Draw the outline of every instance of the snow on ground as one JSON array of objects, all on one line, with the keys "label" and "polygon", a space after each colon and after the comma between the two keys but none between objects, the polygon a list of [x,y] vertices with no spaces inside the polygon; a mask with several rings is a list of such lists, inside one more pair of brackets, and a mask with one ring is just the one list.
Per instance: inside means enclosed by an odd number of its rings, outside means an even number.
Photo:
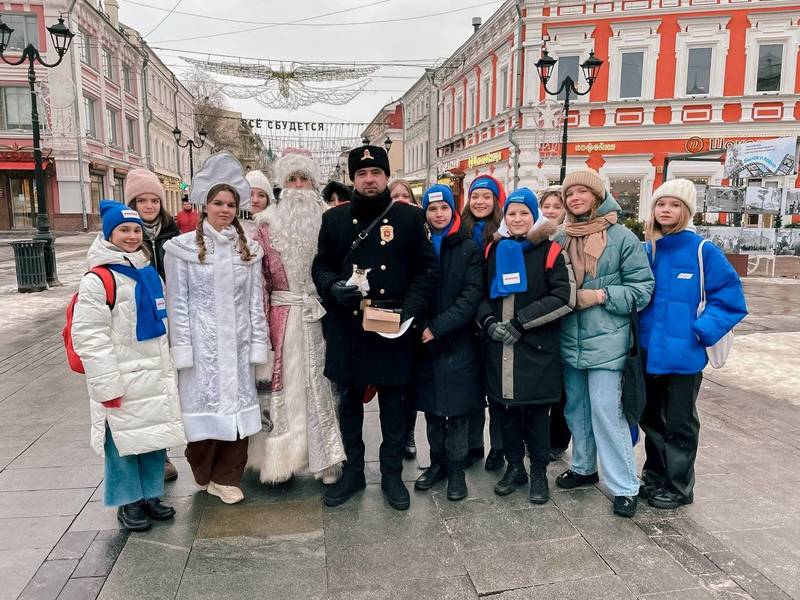
[{"label": "snow on ground", "polygon": [[772,333],[756,333],[736,336],[730,356],[723,369],[706,368],[703,376],[714,382],[739,388],[790,402],[795,405],[800,405],[800,352],[800,332],[776,332]]}]

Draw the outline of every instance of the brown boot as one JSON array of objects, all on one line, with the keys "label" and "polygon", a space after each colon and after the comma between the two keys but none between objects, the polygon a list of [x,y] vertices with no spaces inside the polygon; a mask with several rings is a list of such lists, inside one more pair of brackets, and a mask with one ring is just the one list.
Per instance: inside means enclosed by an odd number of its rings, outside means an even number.
[{"label": "brown boot", "polygon": [[167,456],[165,461],[164,476],[164,481],[168,482],[176,480],[178,476],[178,472],[177,469]]}]

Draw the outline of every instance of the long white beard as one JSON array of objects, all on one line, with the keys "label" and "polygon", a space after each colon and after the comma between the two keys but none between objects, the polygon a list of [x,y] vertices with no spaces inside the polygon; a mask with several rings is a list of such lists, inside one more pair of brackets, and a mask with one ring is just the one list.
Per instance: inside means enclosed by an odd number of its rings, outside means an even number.
[{"label": "long white beard", "polygon": [[278,204],[270,205],[263,213],[263,218],[269,223],[270,241],[280,253],[291,284],[294,283],[305,288],[310,278],[311,264],[316,253],[318,238],[324,206],[321,197],[315,190],[299,189],[283,189]]}]

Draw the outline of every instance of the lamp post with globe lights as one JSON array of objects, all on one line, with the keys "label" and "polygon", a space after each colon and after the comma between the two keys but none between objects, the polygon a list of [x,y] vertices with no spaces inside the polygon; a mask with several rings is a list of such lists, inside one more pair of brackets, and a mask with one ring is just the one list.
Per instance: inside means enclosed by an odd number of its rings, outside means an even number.
[{"label": "lamp post with globe lights", "polygon": [[188,139],[183,143],[180,142],[182,133],[180,129],[176,126],[172,133],[178,146],[181,148],[188,148],[190,161],[189,167],[190,169],[190,182],[193,182],[193,149],[199,149],[204,146],[205,140],[207,136],[207,132],[202,128],[198,133],[200,139],[199,143],[192,139]]},{"label": "lamp post with globe lights", "polygon": [[38,64],[47,68],[53,68],[59,65],[68,51],[74,35],[64,23],[63,17],[59,17],[58,23],[46,28],[59,59],[49,64],[42,56],[38,48],[31,44],[26,45],[19,57],[10,59],[6,57],[5,52],[8,48],[14,30],[0,19],[0,58],[9,65],[16,66],[28,61],[28,77],[31,99],[31,113],[33,144],[35,184],[37,200],[37,218],[36,222],[37,232],[33,240],[45,242],[45,265],[47,282],[49,286],[61,285],[58,280],[55,254],[54,237],[50,230],[45,193],[44,171],[42,165],[42,159],[39,116],[38,112],[37,95],[35,89],[36,78],[35,65]]},{"label": "lamp post with globe lights", "polygon": [[563,183],[566,172],[570,95],[582,96],[588,94],[597,78],[598,72],[603,63],[601,59],[595,57],[594,52],[590,52],[588,58],[580,65],[589,88],[582,92],[578,90],[576,81],[567,74],[560,83],[556,91],[552,91],[547,88],[547,84],[552,75],[557,59],[551,57],[546,49],[543,49],[542,56],[535,64],[545,92],[556,97],[564,91],[564,116],[561,151],[560,183]]}]

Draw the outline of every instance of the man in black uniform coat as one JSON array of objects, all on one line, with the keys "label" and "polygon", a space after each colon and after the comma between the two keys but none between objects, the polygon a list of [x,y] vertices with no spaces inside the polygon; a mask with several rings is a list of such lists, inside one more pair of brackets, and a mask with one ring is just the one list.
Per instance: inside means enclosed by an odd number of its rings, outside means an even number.
[{"label": "man in black uniform coat", "polygon": [[[323,325],[327,344],[325,375],[339,386],[341,393],[341,428],[347,458],[341,479],[324,492],[324,503],[329,506],[339,505],[366,486],[364,473],[363,400],[367,385],[377,386],[383,440],[380,449],[381,486],[392,508],[403,510],[409,507],[409,494],[401,478],[406,429],[403,405],[403,392],[411,377],[413,337],[421,335],[420,322],[425,319],[435,290],[438,261],[428,236],[423,212],[416,207],[392,202],[387,186],[390,173],[388,157],[383,148],[367,145],[351,150],[348,159],[349,174],[355,188],[351,202],[328,210],[323,216],[316,256],[312,268],[313,280],[327,310]],[[402,322],[414,316],[412,327],[398,339],[388,339],[362,328],[361,291],[355,286],[345,284],[353,273],[354,264],[361,269],[370,269],[367,275],[370,289],[367,297],[375,307],[400,310]],[[352,250],[353,244],[360,236],[362,241]]]}]

